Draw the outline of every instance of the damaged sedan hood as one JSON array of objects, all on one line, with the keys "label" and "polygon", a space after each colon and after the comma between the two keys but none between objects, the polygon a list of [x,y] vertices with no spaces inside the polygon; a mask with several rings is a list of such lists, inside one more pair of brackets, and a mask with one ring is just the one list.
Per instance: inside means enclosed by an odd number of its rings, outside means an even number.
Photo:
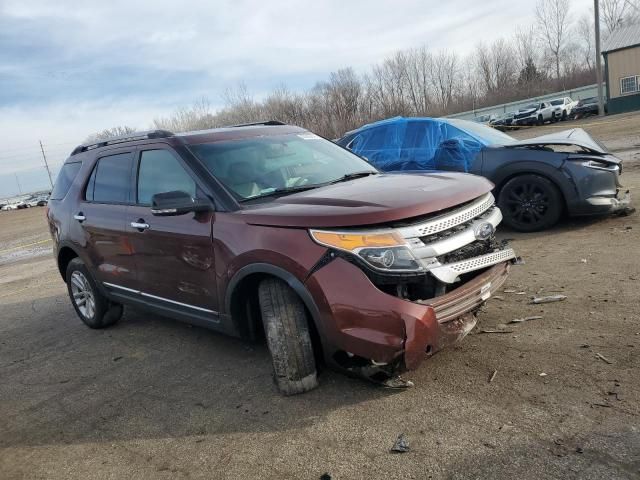
[{"label": "damaged sedan hood", "polygon": [[605,154],[609,153],[607,149],[584,130],[579,128],[572,129],[523,140],[517,141],[504,145],[506,148],[533,147],[537,147],[557,145],[576,146],[584,149],[592,153],[599,154]]},{"label": "damaged sedan hood", "polygon": [[493,184],[485,178],[461,173],[439,172],[417,172],[412,174],[402,173],[380,174],[334,184],[276,198],[267,202],[246,206],[237,212],[247,223],[272,226],[310,228],[345,227],[372,225],[401,220],[433,213],[468,202],[492,190]]}]

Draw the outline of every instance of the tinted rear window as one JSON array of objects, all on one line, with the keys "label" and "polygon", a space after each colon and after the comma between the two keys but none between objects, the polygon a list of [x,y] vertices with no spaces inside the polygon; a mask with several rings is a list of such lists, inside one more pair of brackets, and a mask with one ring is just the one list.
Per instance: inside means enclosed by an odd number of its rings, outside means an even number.
[{"label": "tinted rear window", "polygon": [[64,164],[59,173],[50,197],[53,200],[59,200],[64,198],[68,192],[81,167],[81,162],[77,162],[75,163],[68,163]]},{"label": "tinted rear window", "polygon": [[86,199],[104,203],[127,203],[129,200],[129,193],[131,181],[131,175],[133,155],[130,153],[124,153],[100,158],[98,161],[87,187]]}]

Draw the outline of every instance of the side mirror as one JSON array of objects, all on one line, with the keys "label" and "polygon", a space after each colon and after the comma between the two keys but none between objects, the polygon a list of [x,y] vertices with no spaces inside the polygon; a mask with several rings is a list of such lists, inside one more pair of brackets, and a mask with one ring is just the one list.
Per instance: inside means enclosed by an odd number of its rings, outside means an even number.
[{"label": "side mirror", "polygon": [[209,211],[213,208],[208,201],[198,199],[194,199],[187,193],[183,191],[172,191],[160,193],[153,195],[152,200],[151,212],[155,216],[172,216],[183,215],[191,212],[195,213]]}]

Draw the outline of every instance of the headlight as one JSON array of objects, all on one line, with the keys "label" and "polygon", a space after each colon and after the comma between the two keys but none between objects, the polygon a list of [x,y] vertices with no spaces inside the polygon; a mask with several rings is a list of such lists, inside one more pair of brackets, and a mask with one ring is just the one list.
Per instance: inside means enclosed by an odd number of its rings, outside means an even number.
[{"label": "headlight", "polygon": [[396,272],[409,271],[414,272],[424,270],[412,253],[404,239],[394,231],[384,232],[364,232],[354,233],[311,230],[309,235],[318,243],[325,246],[348,252],[358,256],[374,269]]}]

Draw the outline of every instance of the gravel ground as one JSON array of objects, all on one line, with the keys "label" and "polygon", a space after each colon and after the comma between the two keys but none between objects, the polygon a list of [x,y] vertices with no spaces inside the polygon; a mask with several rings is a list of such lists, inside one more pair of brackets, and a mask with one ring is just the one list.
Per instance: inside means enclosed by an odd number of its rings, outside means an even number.
[{"label": "gravel ground", "polygon": [[[250,345],[205,330],[129,309],[118,326],[102,331],[91,331],[77,319],[52,259],[39,253],[50,247],[42,208],[0,213],[0,479],[174,478],[318,478],[326,472],[336,479],[402,478],[581,479],[640,479],[640,308],[637,301],[640,284],[640,222],[637,215],[567,222],[549,232],[525,235],[502,231],[528,263],[515,268],[503,291],[486,305],[474,332],[456,347],[440,353],[407,376],[416,386],[403,392],[388,391],[330,372],[322,373],[318,390],[292,398],[279,397],[271,380],[268,353],[264,345]],[[640,163],[636,161],[640,114],[579,122],[628,160],[622,182],[640,192]],[[559,293],[568,296],[564,302],[530,306],[530,296]],[[400,432],[407,435],[410,452],[396,455],[389,451]],[[520,137],[546,133],[559,125],[514,132]],[[511,320],[528,316],[543,316],[523,323],[509,324]]]}]

